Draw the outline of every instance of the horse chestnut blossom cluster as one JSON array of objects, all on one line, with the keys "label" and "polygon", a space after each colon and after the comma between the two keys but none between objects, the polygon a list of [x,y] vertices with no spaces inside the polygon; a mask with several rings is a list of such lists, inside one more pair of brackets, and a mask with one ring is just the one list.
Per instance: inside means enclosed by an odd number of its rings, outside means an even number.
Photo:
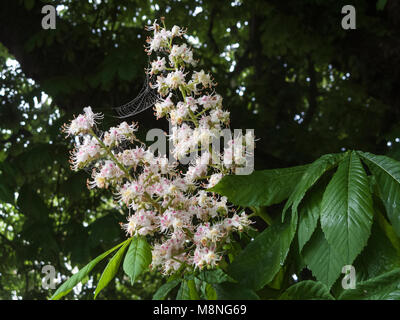
[{"label": "horse chestnut blossom cluster", "polygon": [[[226,197],[222,197],[207,190],[217,184],[224,175],[232,173],[235,168],[245,165],[246,157],[243,146],[250,145],[254,147],[254,137],[250,134],[230,140],[222,151],[212,148],[212,139],[219,139],[221,130],[229,125],[229,112],[222,109],[222,97],[213,90],[216,85],[211,75],[203,70],[191,72],[189,69],[197,64],[193,57],[193,50],[184,41],[185,30],[175,25],[170,31],[155,22],[147,29],[152,31],[152,36],[147,39],[146,51],[148,55],[157,54],[147,71],[150,81],[149,85],[158,91],[159,99],[153,107],[157,118],[166,117],[173,125],[168,139],[173,146],[174,161],[170,161],[166,156],[153,152],[136,137],[137,124],[124,122],[100,134],[96,124],[103,116],[92,111],[91,107],[84,108],[84,112],[63,127],[68,136],[74,136],[76,145],[71,154],[71,166],[73,170],[78,170],[89,166],[92,170],[91,178],[88,182],[88,188],[111,188],[118,203],[128,209],[129,215],[126,223],[121,225],[129,236],[145,236],[152,247],[152,268],[159,269],[166,275],[173,273],[182,268],[199,269],[216,267],[224,256],[226,245],[232,241],[233,232],[243,232],[252,223],[244,212],[238,213],[234,207],[228,205]],[[187,166],[179,165],[179,160],[194,151],[198,154]]]}]

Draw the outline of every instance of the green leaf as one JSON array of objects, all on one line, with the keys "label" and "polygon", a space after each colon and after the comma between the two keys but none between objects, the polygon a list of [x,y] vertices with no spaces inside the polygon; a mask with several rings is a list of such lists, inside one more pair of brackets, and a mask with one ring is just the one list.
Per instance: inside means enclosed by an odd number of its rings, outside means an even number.
[{"label": "green leaf", "polygon": [[217,293],[213,286],[211,284],[207,283],[206,284],[204,290],[204,295],[207,300],[217,300]]},{"label": "green leaf", "polygon": [[182,279],[177,279],[167,282],[160,287],[153,296],[153,300],[164,300],[165,298],[171,290],[175,288],[180,282],[181,284]]},{"label": "green leaf", "polygon": [[152,256],[151,249],[146,240],[142,237],[137,236],[133,238],[127,253],[123,265],[124,272],[130,277],[132,285],[136,281],[137,277],[150,265],[152,260]]},{"label": "green leaf", "polygon": [[321,226],[327,240],[330,245],[331,249],[344,258],[345,265],[350,265],[365,246],[369,237],[373,218],[373,208],[368,179],[360,160],[356,152],[351,152],[340,164],[337,171],[328,185],[324,193],[321,205]]},{"label": "green leaf", "polygon": [[362,281],[379,276],[379,275],[400,267],[400,257],[396,250],[392,245],[389,239],[378,223],[374,222],[372,227],[372,231],[366,247],[363,251],[357,258],[354,263],[355,270],[357,271],[357,281]]},{"label": "green leaf", "polygon": [[303,249],[302,254],[306,264],[316,278],[330,288],[340,275],[343,267],[345,265],[343,256],[337,254],[331,247],[325,238],[321,228],[318,226],[310,239]]},{"label": "green leaf", "polygon": [[228,283],[217,284],[213,285],[214,288],[217,294],[218,300],[259,300],[258,296],[254,291],[250,289],[237,284],[226,282]]},{"label": "green leaf", "polygon": [[98,284],[95,291],[94,300],[103,288],[107,286],[110,281],[114,278],[117,273],[122,260],[122,258],[132,238],[130,238],[117,252],[108,263],[101,276]]},{"label": "green leaf", "polygon": [[194,278],[189,280],[187,280],[187,284],[189,289],[190,300],[200,300],[200,297],[197,291],[197,290]]},{"label": "green leaf", "polygon": [[379,276],[368,280],[363,282],[357,283],[355,289],[348,289],[343,292],[339,297],[340,300],[400,300],[400,267],[389,272],[383,274]]},{"label": "green leaf", "polygon": [[376,4],[376,8],[379,12],[380,11],[384,10],[385,6],[386,6],[387,0],[378,0]]},{"label": "green leaf", "polygon": [[182,279],[181,285],[178,291],[176,298],[176,300],[191,300],[191,291],[188,284],[189,281],[194,281],[192,280],[188,280],[184,279],[183,281]]},{"label": "green leaf", "polygon": [[389,219],[398,237],[400,237],[400,162],[397,161],[385,156],[380,156],[358,151],[358,154],[360,154],[363,160],[367,165],[375,177],[380,198],[382,199]]},{"label": "green leaf", "polygon": [[334,300],[334,297],[330,294],[329,290],[326,285],[320,282],[310,281],[312,280],[305,280],[307,281],[302,281],[288,288],[279,298],[279,300]]},{"label": "green leaf", "polygon": [[320,216],[321,204],[324,188],[320,187],[315,189],[311,189],[306,195],[300,208],[299,219],[298,233],[298,237],[299,251],[301,251],[306,243],[308,242],[317,226],[318,220]]},{"label": "green leaf", "polygon": [[279,223],[271,225],[260,234],[237,256],[228,269],[228,273],[235,279],[239,281],[242,286],[256,290],[261,288],[272,280],[279,270],[285,259],[290,245],[293,230],[291,221],[283,224]]},{"label": "green leaf", "polygon": [[267,206],[279,203],[286,199],[291,193],[303,174],[307,170],[308,164],[303,166],[299,166],[287,168],[270,170],[256,171],[249,175],[236,175],[224,176],[217,185],[210,189],[210,191],[215,192],[221,195],[227,196],[232,203],[246,207],[255,206]]},{"label": "green leaf", "polygon": [[235,280],[233,279],[222,270],[220,269],[217,269],[213,270],[205,270],[201,271],[197,277],[199,279],[208,283],[213,284],[217,284],[225,282],[235,282]]},{"label": "green leaf", "polygon": [[102,254],[90,262],[83,268],[78,272],[71,277],[60,286],[53,295],[50,299],[53,300],[58,300],[62,297],[70,292],[78,283],[82,281],[95,266],[102,260],[111,253],[123,245],[128,241],[130,241],[130,238]]},{"label": "green leaf", "polygon": [[335,167],[339,161],[341,161],[346,154],[341,153],[339,154],[329,154],[322,156],[311,164],[308,167],[297,184],[293,192],[287,201],[283,210],[282,217],[282,221],[284,220],[287,209],[292,205],[292,212],[297,213],[297,209],[304,196],[308,189],[312,187],[320,178],[325,172]]},{"label": "green leaf", "polygon": [[396,250],[399,256],[400,256],[400,240],[397,236],[392,225],[388,222],[379,209],[375,209],[375,216],[381,228],[384,232],[387,237],[390,241],[392,245]]}]

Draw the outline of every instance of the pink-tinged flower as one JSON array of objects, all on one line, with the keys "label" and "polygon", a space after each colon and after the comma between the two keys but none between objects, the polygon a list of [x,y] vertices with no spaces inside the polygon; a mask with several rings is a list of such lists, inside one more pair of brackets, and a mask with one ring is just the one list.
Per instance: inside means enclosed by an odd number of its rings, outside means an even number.
[{"label": "pink-tinged flower", "polygon": [[169,58],[171,65],[176,65],[177,62],[179,64],[178,65],[182,62],[189,64],[195,65],[197,63],[196,62],[193,58],[193,54],[192,50],[188,48],[186,44],[181,44],[183,45],[173,45],[171,50],[170,53]]},{"label": "pink-tinged flower", "polygon": [[216,173],[211,175],[208,181],[208,184],[206,188],[208,189],[213,187],[222,179],[223,175],[220,173]]},{"label": "pink-tinged flower", "polygon": [[214,109],[210,111],[210,118],[213,123],[219,123],[228,124],[230,119],[230,114],[228,111],[224,111],[221,109]]},{"label": "pink-tinged flower", "polygon": [[126,183],[122,186],[117,194],[117,199],[118,199],[124,203],[125,205],[129,207],[134,200],[138,197],[142,196],[144,192],[144,189],[142,185],[135,181],[133,182],[128,182]]},{"label": "pink-tinged flower", "polygon": [[170,72],[167,76],[167,77],[165,81],[166,85],[171,89],[177,89],[179,86],[184,85],[185,85],[185,74],[180,70],[172,72]]},{"label": "pink-tinged flower", "polygon": [[[247,153],[243,151],[245,145],[254,148],[254,136],[250,132],[244,137],[229,141],[224,151],[211,149],[213,140],[221,138],[221,131],[229,122],[230,113],[222,108],[222,97],[213,90],[215,84],[211,75],[203,70],[193,72],[190,81],[186,81],[189,65],[195,65],[192,49],[186,44],[177,45],[172,43],[175,37],[181,37],[186,31],[175,25],[171,30],[159,26],[156,21],[147,29],[153,31],[152,38],[148,38],[146,51],[150,54],[154,51],[159,52],[147,73],[151,78],[150,86],[158,91],[158,100],[154,105],[155,115],[159,118],[164,116],[172,122],[172,132],[169,138],[173,156],[179,160],[191,153],[200,151],[201,155],[193,159],[189,165],[183,166],[168,161],[167,157],[155,153],[143,143],[129,148],[129,143],[140,142],[136,137],[137,125],[124,122],[106,131],[102,137],[103,143],[99,142],[93,132],[97,120],[102,118],[101,114],[95,114],[90,107],[84,109],[83,113],[73,120],[64,130],[69,134],[84,135],[75,139],[77,146],[72,156],[73,169],[77,170],[93,163],[92,180],[88,182],[89,187],[107,188],[112,186],[114,195],[120,206],[128,208],[129,216],[122,226],[129,236],[139,235],[147,237],[153,247],[152,253],[153,259],[151,267],[159,269],[165,275],[174,273],[179,270],[183,262],[196,268],[215,268],[225,253],[221,248],[232,239],[231,232],[241,232],[252,223],[244,213],[238,215],[233,207],[228,207],[227,199],[205,190],[216,185],[225,174],[229,174],[246,160]],[[221,159],[230,161],[221,164]],[[167,68],[167,58],[171,64]]]},{"label": "pink-tinged flower", "polygon": [[201,85],[205,88],[210,88],[215,85],[213,82],[210,74],[206,74],[203,69],[199,72],[195,71],[192,76],[192,80],[196,83],[203,84]]},{"label": "pink-tinged flower", "polygon": [[156,231],[157,227],[157,221],[155,212],[151,211],[139,210],[135,214],[128,217],[128,223],[124,224],[123,227],[130,236],[139,235],[143,236],[152,234]]},{"label": "pink-tinged flower", "polygon": [[244,228],[248,227],[249,225],[253,223],[252,221],[248,219],[248,216],[244,213],[243,213],[239,216],[238,214],[234,214],[231,218],[225,218],[224,223],[223,221],[224,226],[227,231],[231,231],[233,229],[242,232]]},{"label": "pink-tinged flower", "polygon": [[150,74],[157,74],[164,71],[166,67],[166,62],[164,56],[163,58],[157,57],[157,60],[151,62],[151,67]]},{"label": "pink-tinged flower", "polygon": [[172,95],[173,94],[169,94],[166,98],[159,101],[155,103],[154,108],[157,118],[160,118],[164,116],[171,110],[174,108],[174,104],[171,99]]},{"label": "pink-tinged flower", "polygon": [[211,249],[207,248],[201,248],[197,247],[194,252],[193,264],[194,264],[196,268],[202,269],[205,267],[214,268],[218,263],[221,259],[222,257],[215,253],[215,251]]},{"label": "pink-tinged flower", "polygon": [[102,151],[101,147],[98,142],[94,137],[86,136],[82,145],[79,145],[75,151],[71,153],[71,157],[70,162],[74,171],[76,171],[80,169],[89,163],[95,160],[100,157]]},{"label": "pink-tinged flower", "polygon": [[186,30],[183,29],[176,25],[174,25],[171,30],[172,35],[176,37],[179,37],[186,33]]},{"label": "pink-tinged flower", "polygon": [[93,170],[92,175],[93,181],[88,182],[88,188],[94,188],[96,187],[101,188],[107,188],[111,184],[116,184],[122,181],[122,179],[125,175],[125,172],[120,169],[113,161],[109,160],[105,160],[101,167],[99,172],[95,169]]},{"label": "pink-tinged flower", "polygon": [[75,135],[88,133],[92,127],[96,124],[96,120],[104,118],[102,117],[104,116],[100,113],[93,113],[91,107],[86,107],[82,110],[84,110],[84,114],[81,114],[77,117],[71,121],[69,125],[64,125],[63,127],[63,131],[67,133],[68,137],[70,135]]}]

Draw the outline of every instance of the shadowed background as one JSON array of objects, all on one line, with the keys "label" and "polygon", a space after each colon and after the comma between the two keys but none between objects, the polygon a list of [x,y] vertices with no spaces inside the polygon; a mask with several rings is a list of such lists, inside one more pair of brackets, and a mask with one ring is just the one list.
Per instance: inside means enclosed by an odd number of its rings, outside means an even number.
[{"label": "shadowed background", "polygon": [[[73,267],[79,268],[123,238],[119,223],[125,221],[126,212],[114,208],[109,192],[89,191],[85,186],[88,174],[71,172],[68,162],[68,149],[71,145],[60,132],[60,126],[89,105],[97,112],[106,113],[103,129],[117,122],[113,108],[134,99],[142,87],[148,60],[143,48],[147,34],[143,27],[164,15],[168,27],[175,25],[186,26],[200,67],[213,73],[226,108],[231,111],[231,128],[253,128],[258,139],[255,163],[256,169],[284,167],[311,162],[322,154],[354,149],[389,155],[400,160],[400,92],[400,2],[393,0],[345,1],[331,0],[251,1],[130,1],[126,0],[78,1],[5,0],[0,2],[0,289],[0,298],[46,299],[53,291],[42,289],[42,265],[52,264],[58,273],[69,276]],[[133,287],[121,272],[117,281],[112,283],[98,296],[119,299],[148,299],[163,280],[155,273],[148,272]],[[166,120],[156,121],[151,108],[127,120],[138,121],[143,134],[150,128],[168,128]],[[57,7],[58,16],[55,30],[43,30],[41,9],[47,3]],[[351,3],[356,9],[356,30],[343,30],[341,26],[341,7]],[[92,280],[69,297],[91,300],[93,291]],[[93,277],[98,280],[102,265],[94,269]]]}]

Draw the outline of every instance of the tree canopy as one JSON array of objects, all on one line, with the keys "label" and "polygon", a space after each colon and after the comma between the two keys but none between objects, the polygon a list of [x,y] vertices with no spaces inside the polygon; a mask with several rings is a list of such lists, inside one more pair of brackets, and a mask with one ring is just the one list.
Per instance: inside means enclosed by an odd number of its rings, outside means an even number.
[{"label": "tree canopy", "polygon": [[[60,126],[90,104],[95,111],[105,113],[104,125],[113,125],[119,121],[114,108],[135,98],[143,86],[148,61],[143,51],[146,37],[144,26],[163,16],[168,25],[187,26],[192,36],[189,41],[196,50],[200,65],[212,72],[227,109],[231,112],[231,128],[254,128],[257,141],[255,169],[273,169],[306,164],[325,154],[355,149],[377,154],[385,154],[400,161],[400,100],[397,86],[400,81],[400,3],[396,1],[356,0],[352,3],[356,10],[356,30],[344,30],[341,26],[341,8],[348,2],[340,0],[304,0],[300,1],[256,0],[216,2],[207,0],[155,1],[128,0],[88,1],[69,0],[51,1],[27,0],[0,1],[0,97],[0,260],[0,298],[44,299],[52,295],[41,286],[43,265],[54,265],[58,273],[68,277],[75,266],[82,266],[126,237],[118,222],[125,222],[123,211],[114,208],[108,193],[85,189],[88,173],[75,173],[70,170],[67,157],[70,144],[60,131]],[[157,273],[147,272],[132,286],[121,270],[117,281],[105,288],[99,296],[126,299],[150,298],[163,281]],[[56,30],[43,30],[41,9],[46,3],[57,6]],[[165,124],[156,121],[150,108],[132,118],[140,123],[141,129],[160,128],[168,130]],[[92,278],[73,294],[80,299],[92,298]],[[99,280],[102,269],[95,267],[93,278]]]}]

